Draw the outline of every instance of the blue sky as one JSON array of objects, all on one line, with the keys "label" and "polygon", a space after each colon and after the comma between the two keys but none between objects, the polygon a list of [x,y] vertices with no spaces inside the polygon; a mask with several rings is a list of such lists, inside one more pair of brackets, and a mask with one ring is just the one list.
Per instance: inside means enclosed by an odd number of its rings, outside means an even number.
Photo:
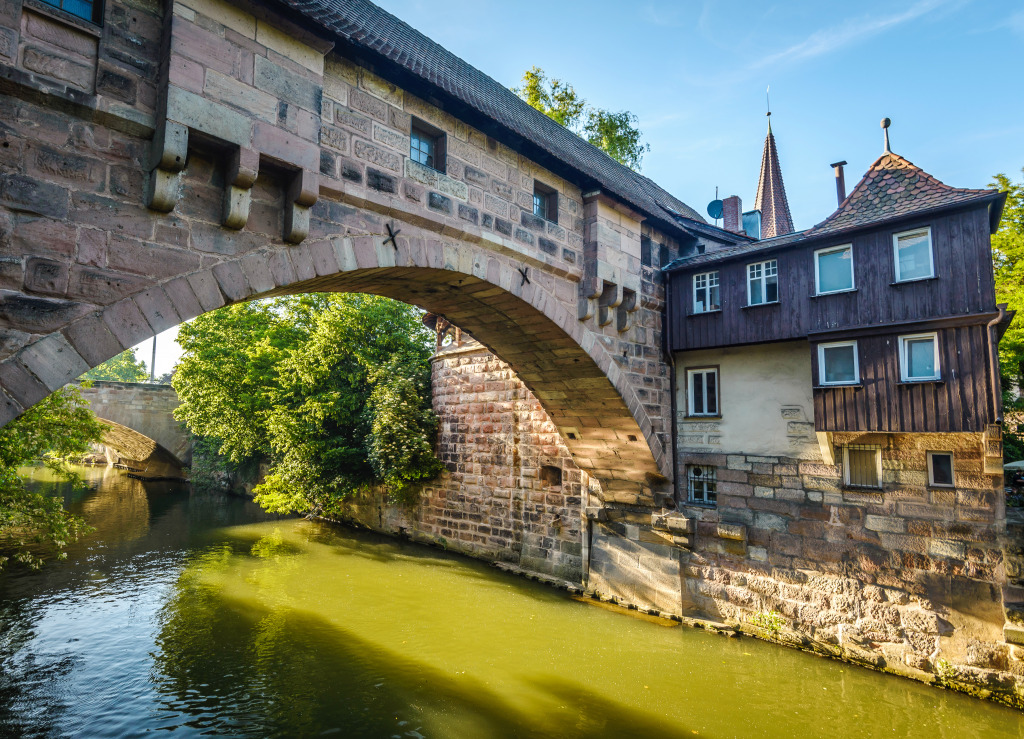
[{"label": "blue sky", "polygon": [[[535,65],[570,83],[594,106],[634,112],[650,148],[642,172],[703,214],[718,185],[720,196],[740,195],[747,210],[753,207],[766,124],[765,89],[771,85],[772,122],[796,228],[807,228],[826,217],[836,206],[831,162],[847,159],[846,184],[850,189],[882,151],[881,117],[891,117],[892,149],[954,187],[985,187],[997,171],[1019,179],[1024,158],[1024,3],[1017,0],[972,0],[765,2],[712,0],[677,2],[561,2],[557,0],[378,0],[380,5],[506,86],[517,85],[524,70]],[[159,337],[157,372],[167,372],[178,358],[174,328]],[[151,344],[146,342],[137,352],[149,362]]]}]

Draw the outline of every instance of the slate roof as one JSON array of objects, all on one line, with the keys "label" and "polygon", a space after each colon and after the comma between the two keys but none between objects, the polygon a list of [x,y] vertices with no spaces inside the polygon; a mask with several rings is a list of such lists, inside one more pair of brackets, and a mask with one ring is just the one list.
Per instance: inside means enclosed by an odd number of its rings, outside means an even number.
[{"label": "slate roof", "polygon": [[941,207],[947,207],[994,196],[994,191],[989,189],[962,189],[948,186],[899,155],[887,151],[871,165],[862,179],[834,213],[810,230],[809,235],[818,236],[838,232]]},{"label": "slate roof", "polygon": [[675,213],[702,222],[701,215],[647,178],[631,170],[524,102],[507,88],[389,13],[367,0],[278,0],[281,4],[375,59],[387,61],[409,75],[488,119],[526,143],[534,145],[577,174],[576,178],[566,177],[587,189],[597,186],[647,215],[673,225]]},{"label": "slate roof", "polygon": [[794,232],[794,227],[783,180],[778,152],[769,119],[768,129],[763,152],[758,188],[754,208],[761,211],[761,237],[770,238]]}]

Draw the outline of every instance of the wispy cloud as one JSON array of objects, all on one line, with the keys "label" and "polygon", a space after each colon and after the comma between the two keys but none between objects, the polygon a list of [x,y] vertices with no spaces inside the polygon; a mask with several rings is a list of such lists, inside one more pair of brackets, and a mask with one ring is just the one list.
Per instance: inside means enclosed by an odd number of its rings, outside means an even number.
[{"label": "wispy cloud", "polygon": [[748,70],[753,71],[780,64],[807,60],[830,53],[888,31],[950,5],[950,0],[921,0],[905,11],[887,16],[856,19],[848,20],[839,25],[816,31],[802,41],[777,52],[765,56],[748,65]]},{"label": "wispy cloud", "polygon": [[1024,36],[1024,10],[1020,10],[1007,18],[1005,25],[1019,35]]}]

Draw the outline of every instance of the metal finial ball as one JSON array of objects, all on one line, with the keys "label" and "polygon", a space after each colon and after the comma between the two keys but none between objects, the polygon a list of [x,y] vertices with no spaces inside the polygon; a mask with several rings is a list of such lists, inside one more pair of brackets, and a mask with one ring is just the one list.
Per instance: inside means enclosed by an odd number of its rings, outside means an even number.
[{"label": "metal finial ball", "polygon": [[881,128],[885,129],[889,128],[891,124],[891,120],[888,118],[883,118],[880,123],[881,127]]}]

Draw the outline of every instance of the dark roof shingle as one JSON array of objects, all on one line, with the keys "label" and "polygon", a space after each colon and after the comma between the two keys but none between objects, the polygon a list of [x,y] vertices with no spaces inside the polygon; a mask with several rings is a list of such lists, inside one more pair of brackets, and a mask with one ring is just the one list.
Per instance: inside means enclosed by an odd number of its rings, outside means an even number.
[{"label": "dark roof shingle", "polygon": [[696,211],[661,188],[648,178],[625,167],[602,151],[527,104],[505,87],[402,21],[367,0],[278,0],[281,4],[299,13],[310,21],[364,51],[374,52],[410,74],[436,88],[525,141],[530,142],[582,177],[577,179],[594,183],[646,215],[674,225],[674,214],[700,221],[704,220]]}]

